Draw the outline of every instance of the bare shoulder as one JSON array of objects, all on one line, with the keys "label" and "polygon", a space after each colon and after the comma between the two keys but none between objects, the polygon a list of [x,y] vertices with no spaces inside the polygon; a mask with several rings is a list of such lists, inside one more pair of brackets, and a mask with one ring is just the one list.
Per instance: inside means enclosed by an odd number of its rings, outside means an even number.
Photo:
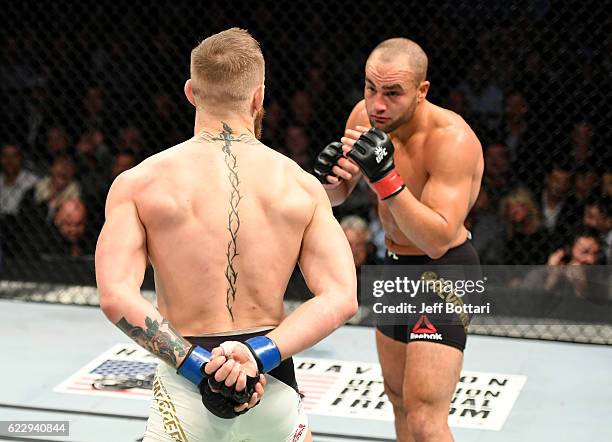
[{"label": "bare shoulder", "polygon": [[369,128],[370,124],[365,105],[365,100],[360,100],[354,107],[349,116],[346,124],[346,128],[355,129],[356,126],[365,126]]},{"label": "bare shoulder", "polygon": [[279,164],[281,164],[285,175],[285,179],[292,181],[296,184],[298,189],[312,198],[317,199],[324,195],[326,200],[327,197],[323,187],[319,181],[311,174],[307,172],[294,161],[282,154],[271,150],[272,154],[278,158]]},{"label": "bare shoulder", "polygon": [[459,115],[441,108],[439,108],[443,113],[436,126],[427,134],[426,141],[426,149],[429,154],[428,159],[431,165],[431,160],[435,164],[447,164],[456,167],[464,166],[468,168],[475,168],[478,164],[478,160],[482,158],[482,147],[476,135],[470,127]]},{"label": "bare shoulder", "polygon": [[132,168],[123,172],[115,178],[112,186],[126,189],[128,188],[133,191],[137,191],[144,185],[151,181],[156,174],[155,171],[161,167],[158,161],[153,160],[152,157],[148,157],[140,163]]},{"label": "bare shoulder", "polygon": [[153,182],[161,176],[167,175],[168,170],[174,166],[184,154],[183,152],[190,143],[187,141],[150,156],[141,161],[139,164],[121,174],[117,178],[124,184],[134,186],[145,186]]},{"label": "bare shoulder", "polygon": [[313,202],[318,205],[322,203],[330,207],[331,209],[331,204],[323,187],[317,178],[310,174],[300,168],[300,170],[296,176],[298,182],[304,191],[311,197]]}]

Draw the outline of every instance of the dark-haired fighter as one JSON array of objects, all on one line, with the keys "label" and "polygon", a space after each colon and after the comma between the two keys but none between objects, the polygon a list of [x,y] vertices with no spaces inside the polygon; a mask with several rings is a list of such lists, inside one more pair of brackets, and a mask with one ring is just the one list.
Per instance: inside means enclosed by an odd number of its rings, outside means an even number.
[{"label": "dark-haired fighter", "polygon": [[[388,251],[385,265],[402,264],[422,267],[443,264],[473,265],[479,263],[478,256],[469,242],[464,221],[479,192],[483,168],[481,145],[475,134],[459,115],[428,102],[426,98],[430,83],[426,79],[428,59],[422,49],[413,40],[394,38],[383,42],[374,49],[366,62],[364,100],[357,103],[348,119],[343,143],[331,143],[318,155],[314,172],[324,184],[333,206],[340,204],[349,196],[363,173],[379,198],[379,215],[385,231]],[[459,378],[466,338],[466,326],[456,323],[456,318],[445,318],[435,325],[440,340],[434,340],[426,333],[419,333],[423,319],[418,317],[396,325],[378,325],[376,336],[379,355],[385,382],[385,390],[394,408],[398,441],[452,441],[452,436],[447,423],[450,401]],[[436,295],[427,302],[436,302]]]}]

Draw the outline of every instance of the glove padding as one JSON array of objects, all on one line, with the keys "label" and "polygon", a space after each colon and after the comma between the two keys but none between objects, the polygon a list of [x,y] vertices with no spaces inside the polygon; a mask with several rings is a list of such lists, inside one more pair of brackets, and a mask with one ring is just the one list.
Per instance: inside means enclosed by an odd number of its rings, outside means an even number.
[{"label": "glove padding", "polygon": [[366,175],[372,186],[380,198],[384,200],[393,196],[400,192],[405,186],[404,182],[395,168],[393,156],[394,152],[394,146],[387,134],[381,130],[376,128],[371,128],[360,136],[348,153],[349,157],[358,164],[363,173]]},{"label": "glove padding", "polygon": [[314,165],[314,174],[322,184],[329,184],[326,178],[328,175],[332,175],[331,171],[333,167],[343,155],[342,147],[342,143],[338,142],[332,142],[325,147],[316,157]]},{"label": "glove padding", "polygon": [[213,414],[218,417],[225,419],[232,419],[247,412],[249,408],[237,413],[233,408],[248,402],[255,391],[255,387],[259,380],[259,376],[255,377],[247,376],[247,380],[245,389],[239,392],[233,387],[227,387],[224,382],[217,381],[214,377],[216,371],[209,375],[204,370],[205,364],[202,368],[202,372],[204,376],[204,380],[200,383],[199,388],[204,406]]}]

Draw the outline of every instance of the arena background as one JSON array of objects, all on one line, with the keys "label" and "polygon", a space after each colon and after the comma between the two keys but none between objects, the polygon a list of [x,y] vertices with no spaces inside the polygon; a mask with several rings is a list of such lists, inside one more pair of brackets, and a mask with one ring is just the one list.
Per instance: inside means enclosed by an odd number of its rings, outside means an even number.
[{"label": "arena background", "polygon": [[[341,7],[339,2],[307,1],[281,2],[212,1],[206,2],[117,2],[11,2],[2,7],[0,35],[0,114],[3,174],[17,163],[32,174],[16,204],[14,194],[2,197],[0,241],[2,245],[0,297],[97,306],[93,260],[95,242],[103,220],[104,199],[114,175],[149,156],[192,136],[193,109],[183,96],[183,85],[189,74],[189,51],[206,36],[232,26],[245,27],[260,41],[267,63],[265,143],[291,157],[308,171],[318,150],[341,136],[348,113],[362,95],[364,60],[375,45],[390,36],[406,36],[418,42],[429,56],[430,101],[458,112],[471,124],[483,144],[487,171],[483,184],[483,195],[468,221],[485,265],[545,265],[558,248],[570,253],[574,236],[587,228],[600,240],[596,265],[609,265],[611,173],[610,169],[612,40],[605,2],[588,1],[460,2],[352,2]],[[512,291],[518,297],[565,303],[564,313],[556,318],[515,316],[472,327],[472,333],[479,333],[598,343],[611,343],[609,278],[597,299],[571,299],[532,290]],[[365,218],[371,230],[363,265],[380,261],[380,234],[366,187],[335,212],[340,220],[352,214]],[[309,295],[296,271],[286,297],[295,304]],[[549,220],[541,207],[543,191],[556,194],[558,213]],[[527,227],[513,218],[517,204],[533,222]],[[150,268],[144,286],[146,296],[153,297]],[[63,200],[72,200],[63,218],[60,214]],[[369,323],[362,313],[354,322]],[[78,232],[69,239],[70,227]]]}]

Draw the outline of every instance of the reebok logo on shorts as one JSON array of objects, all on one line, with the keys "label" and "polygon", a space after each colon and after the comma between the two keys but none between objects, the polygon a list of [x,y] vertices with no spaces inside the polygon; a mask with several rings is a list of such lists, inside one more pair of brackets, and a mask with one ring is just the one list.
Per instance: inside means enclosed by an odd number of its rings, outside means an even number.
[{"label": "reebok logo on shorts", "polygon": [[410,339],[442,340],[443,339],[441,334],[437,332],[437,330],[424,313],[414,326],[410,335]]}]

